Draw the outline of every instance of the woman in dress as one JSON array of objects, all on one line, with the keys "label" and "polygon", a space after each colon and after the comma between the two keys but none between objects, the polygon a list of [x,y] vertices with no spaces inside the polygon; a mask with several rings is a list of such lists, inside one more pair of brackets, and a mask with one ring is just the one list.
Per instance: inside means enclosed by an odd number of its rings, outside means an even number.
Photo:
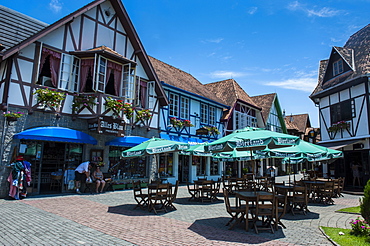
[{"label": "woman in dress", "polygon": [[[103,178],[103,174],[101,170],[100,171],[100,166],[97,166],[95,172],[94,170],[93,176],[95,180],[96,184],[96,193],[100,193],[103,192],[105,184],[106,183],[104,179]],[[101,186],[100,192],[99,191],[99,187]]]}]

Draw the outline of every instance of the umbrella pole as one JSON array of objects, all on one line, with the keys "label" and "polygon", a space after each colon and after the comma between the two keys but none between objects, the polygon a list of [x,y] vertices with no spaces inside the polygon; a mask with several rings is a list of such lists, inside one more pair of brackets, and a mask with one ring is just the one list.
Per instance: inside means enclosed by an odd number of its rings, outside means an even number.
[{"label": "umbrella pole", "polygon": [[289,184],[291,183],[291,179],[290,175],[291,171],[290,158],[288,159],[289,173],[289,182],[288,180]]},{"label": "umbrella pole", "polygon": [[255,167],[256,166],[255,159],[253,157],[253,155],[252,148],[249,148],[251,156],[252,164],[252,171],[254,178],[256,175],[255,170],[256,172]]}]

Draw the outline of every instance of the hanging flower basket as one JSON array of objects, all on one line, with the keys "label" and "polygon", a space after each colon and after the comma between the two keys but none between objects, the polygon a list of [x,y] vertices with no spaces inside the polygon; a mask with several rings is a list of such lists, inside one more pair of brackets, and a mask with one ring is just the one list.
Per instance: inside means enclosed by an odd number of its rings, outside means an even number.
[{"label": "hanging flower basket", "polygon": [[8,122],[14,121],[18,121],[16,120],[21,117],[24,114],[21,112],[16,112],[6,111],[8,112],[3,112],[3,115]]},{"label": "hanging flower basket", "polygon": [[114,115],[119,116],[120,116],[120,113],[122,110],[128,120],[129,119],[132,118],[133,114],[133,108],[131,103],[126,103],[122,100],[116,99],[110,98],[112,97],[107,97],[106,100],[105,105],[106,109],[111,110],[112,110]]},{"label": "hanging flower basket", "polygon": [[193,127],[194,126],[191,122],[190,120],[183,120],[184,126],[187,127]]},{"label": "hanging flower basket", "polygon": [[42,106],[45,108],[47,107],[52,108],[56,108],[60,107],[61,104],[64,99],[65,99],[66,95],[65,93],[56,91],[56,90],[45,88],[38,88],[34,93],[36,96],[37,94],[37,102]]}]

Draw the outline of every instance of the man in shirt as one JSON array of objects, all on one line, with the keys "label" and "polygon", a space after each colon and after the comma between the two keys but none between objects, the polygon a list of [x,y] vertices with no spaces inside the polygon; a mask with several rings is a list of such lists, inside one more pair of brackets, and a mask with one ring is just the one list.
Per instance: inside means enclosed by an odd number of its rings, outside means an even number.
[{"label": "man in shirt", "polygon": [[90,173],[91,165],[90,161],[88,161],[81,163],[75,170],[75,181],[76,193],[81,194],[80,190],[79,190],[81,182],[81,181],[85,180],[90,177]]}]

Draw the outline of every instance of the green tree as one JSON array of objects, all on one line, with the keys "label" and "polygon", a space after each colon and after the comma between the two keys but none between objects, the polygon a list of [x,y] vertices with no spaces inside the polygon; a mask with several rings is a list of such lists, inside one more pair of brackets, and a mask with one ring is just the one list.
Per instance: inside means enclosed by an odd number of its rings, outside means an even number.
[{"label": "green tree", "polygon": [[368,180],[364,190],[364,197],[361,199],[360,197],[360,204],[361,214],[365,221],[369,223],[370,221],[370,180]]}]

